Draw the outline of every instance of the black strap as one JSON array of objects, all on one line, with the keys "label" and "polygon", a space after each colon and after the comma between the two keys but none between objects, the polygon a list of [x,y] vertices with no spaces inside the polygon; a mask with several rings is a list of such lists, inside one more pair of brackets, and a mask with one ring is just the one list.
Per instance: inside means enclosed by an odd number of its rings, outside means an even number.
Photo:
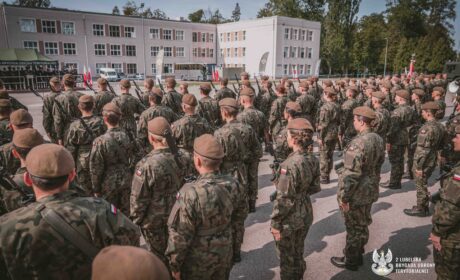
[{"label": "black strap", "polygon": [[42,203],[37,209],[37,210],[45,221],[58,233],[63,237],[70,242],[79,249],[92,260],[97,254],[101,250],[97,248],[84,237],[83,237],[81,233],[76,230],[57,214],[53,209],[47,208]]}]

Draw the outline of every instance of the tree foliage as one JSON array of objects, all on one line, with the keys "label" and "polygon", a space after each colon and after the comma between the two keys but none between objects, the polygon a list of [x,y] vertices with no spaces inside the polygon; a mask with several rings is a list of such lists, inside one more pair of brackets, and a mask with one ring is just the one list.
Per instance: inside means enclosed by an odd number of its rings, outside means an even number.
[{"label": "tree foliage", "polygon": [[113,11],[112,9],[112,14],[115,15],[120,15],[120,11],[118,7],[119,6],[114,6]]},{"label": "tree foliage", "polygon": [[232,15],[231,17],[232,21],[236,22],[240,20],[241,12],[241,10],[239,4],[240,3],[236,3],[234,10],[232,11]]},{"label": "tree foliage", "polygon": [[195,23],[202,22],[204,15],[204,10],[202,9],[200,9],[196,11],[192,13],[191,12],[188,16],[188,19],[192,22],[197,22]]},{"label": "tree foliage", "polygon": [[13,3],[13,5],[35,8],[49,8],[51,4],[50,1],[51,0],[15,0]]},{"label": "tree foliage", "polygon": [[[150,7],[146,8],[144,7],[144,3],[138,6],[135,1],[130,0],[125,3],[126,4],[122,7],[123,15],[128,16],[141,16],[147,18],[167,19],[168,18],[164,11],[163,11],[159,9],[152,10]],[[115,9],[115,8],[119,11],[118,7],[116,5],[113,9],[112,13],[114,13]]]}]

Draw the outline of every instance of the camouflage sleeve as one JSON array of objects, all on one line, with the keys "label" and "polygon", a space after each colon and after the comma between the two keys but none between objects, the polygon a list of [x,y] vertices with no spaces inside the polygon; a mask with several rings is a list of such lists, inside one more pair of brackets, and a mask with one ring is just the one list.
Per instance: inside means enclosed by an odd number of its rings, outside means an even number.
[{"label": "camouflage sleeve", "polygon": [[[131,194],[130,199],[130,217],[133,222],[138,225],[142,226],[143,221],[149,207],[153,194],[149,191],[155,187],[149,184],[148,175],[148,169],[142,167],[142,162],[139,162],[135,169],[135,173],[133,177]],[[155,180],[150,180],[153,182]]]},{"label": "camouflage sleeve", "polygon": [[140,115],[146,108],[142,102],[142,101],[138,99],[134,99],[136,100],[136,113]]},{"label": "camouflage sleeve", "polygon": [[254,159],[250,159],[254,161],[256,160],[258,161],[263,155],[263,151],[262,146],[254,130],[252,128],[250,129],[251,133],[251,138],[253,143],[252,146],[251,150],[254,154]]},{"label": "camouflage sleeve", "polygon": [[431,136],[428,130],[423,128],[422,129],[421,128],[417,137],[417,143],[416,150],[414,156],[414,166],[416,170],[423,171],[426,166],[429,154],[430,154],[432,149],[431,144]]},{"label": "camouflage sleeve", "polygon": [[136,246],[136,247],[140,245],[140,235],[141,235],[139,227],[136,225],[127,217],[120,211],[117,209],[115,209],[112,205],[106,209],[108,220],[108,226],[102,226],[98,231],[104,234],[103,238],[106,240],[112,238],[110,245],[117,245]]},{"label": "camouflage sleeve", "polygon": [[71,126],[68,131],[67,134],[65,146],[71,153],[75,161],[79,160],[78,159],[78,145],[76,145],[78,142],[78,138],[79,136],[77,132],[78,131],[75,124],[73,123],[72,122]]},{"label": "camouflage sleeve", "polygon": [[319,161],[315,158],[313,163],[312,166],[312,176],[311,185],[309,186],[309,190],[308,194],[311,195],[312,195],[321,191],[320,178],[320,165]]},{"label": "camouflage sleeve", "polygon": [[268,122],[269,124],[270,130],[270,132],[274,124],[277,119],[277,115],[278,107],[277,102],[273,102],[273,103],[270,110],[270,114]]},{"label": "camouflage sleeve", "polygon": [[[346,203],[350,202],[354,192],[359,184],[359,180],[362,174],[362,165],[363,163],[362,152],[360,148],[354,144],[350,144],[344,156],[344,171],[340,174],[339,183],[339,188],[340,190],[339,197],[342,202]],[[357,200],[360,198],[355,198],[353,199]]]},{"label": "camouflage sleeve", "polygon": [[400,131],[400,120],[401,122],[399,115],[397,115],[394,111],[391,115],[390,119],[390,123],[389,128],[387,135],[388,139],[387,138],[387,143],[392,143],[392,138],[393,140],[396,136],[397,138]]},{"label": "camouflage sleeve", "polygon": [[446,238],[447,234],[453,229],[457,228],[460,223],[460,207],[457,206],[446,200],[442,200],[435,205],[435,211],[432,218],[433,227],[432,229],[432,233],[443,238]]},{"label": "camouflage sleeve", "polygon": [[291,198],[295,195],[294,181],[295,179],[293,175],[290,170],[285,167],[281,166],[280,172],[280,176],[276,184],[276,200],[274,201],[273,210],[271,217],[271,227],[278,230],[282,231],[283,227],[283,221],[286,217],[291,211],[295,201]]},{"label": "camouflage sleeve", "polygon": [[53,106],[54,126],[58,140],[63,140],[64,138],[64,131],[65,127],[64,126],[65,116],[63,115],[62,114],[58,106],[59,105],[56,105],[57,100],[56,100],[54,105]]},{"label": "camouflage sleeve", "polygon": [[102,139],[97,139],[93,142],[93,146],[91,150],[90,159],[90,167],[91,179],[93,186],[93,193],[100,193],[101,189],[101,185],[104,175],[105,166],[104,151],[104,145]]},{"label": "camouflage sleeve", "polygon": [[211,125],[207,120],[203,118],[204,123],[205,127],[205,134],[212,134],[214,130],[213,129]]},{"label": "camouflage sleeve", "polygon": [[138,122],[137,129],[137,135],[140,142],[144,148],[148,145],[148,138],[147,123],[146,116],[143,114],[141,114],[141,115]]},{"label": "camouflage sleeve", "polygon": [[327,133],[327,129],[326,129],[328,125],[329,119],[328,120],[327,110],[321,108],[319,112],[318,124],[319,136],[320,139],[325,139]]},{"label": "camouflage sleeve", "polygon": [[42,123],[45,130],[47,134],[51,134],[51,133],[54,129],[54,124],[52,114],[53,113],[52,110],[51,101],[45,98],[43,102],[42,112],[43,114],[43,119]]}]

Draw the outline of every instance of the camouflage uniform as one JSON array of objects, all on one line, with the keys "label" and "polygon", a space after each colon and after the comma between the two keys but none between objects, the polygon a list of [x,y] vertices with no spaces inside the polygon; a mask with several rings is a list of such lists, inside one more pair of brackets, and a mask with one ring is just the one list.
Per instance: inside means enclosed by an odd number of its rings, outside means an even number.
[{"label": "camouflage uniform", "polygon": [[225,98],[232,98],[236,99],[236,95],[232,90],[227,87],[221,87],[216,93],[214,97],[217,101],[219,101]]},{"label": "camouflage uniform", "polygon": [[166,253],[170,260],[170,267],[173,272],[181,271],[181,279],[228,279],[231,267],[232,255],[232,237],[234,238],[235,227],[244,226],[244,220],[247,214],[247,203],[244,191],[237,181],[226,175],[222,175],[217,172],[211,172],[200,176],[196,182],[184,185],[181,189],[168,221],[169,234],[168,245]]},{"label": "camouflage uniform", "polygon": [[362,264],[362,255],[364,252],[364,246],[367,244],[369,236],[368,226],[372,223],[371,211],[372,203],[378,200],[379,192],[380,170],[385,158],[383,141],[380,136],[368,129],[366,129],[356,136],[347,147],[344,153],[344,163],[343,168],[338,171],[339,175],[339,181],[337,195],[339,203],[349,203],[349,211],[343,212],[347,234],[344,252],[347,264],[354,265],[358,265]]},{"label": "camouflage uniform", "polygon": [[388,132],[390,127],[391,115],[389,111],[385,108],[382,105],[381,107],[375,110],[376,118],[374,122],[373,132],[377,133],[380,136],[384,142],[384,144],[386,144],[385,140],[386,140]]},{"label": "camouflage uniform", "polygon": [[280,231],[281,239],[275,243],[280,261],[281,279],[302,279],[306,268],[306,264],[303,257],[304,249],[304,240],[313,221],[313,212],[310,195],[321,191],[319,179],[320,179],[319,162],[317,158],[305,151],[297,151],[290,154],[288,158],[281,164],[280,176],[276,183],[276,200],[274,201],[273,210],[271,217],[271,227]]},{"label": "camouflage uniform", "polygon": [[149,107],[150,106],[149,103],[150,105],[149,97],[150,91],[147,90],[145,91],[141,94],[140,93],[141,98],[142,99],[140,99],[142,103],[145,107]]},{"label": "camouflage uniform", "polygon": [[169,107],[172,111],[181,116],[183,115],[182,106],[181,108],[182,100],[182,95],[176,91],[175,90],[171,90],[167,92],[166,91],[162,99],[162,105]]},{"label": "camouflage uniform", "polygon": [[[460,114],[457,114],[453,116],[454,117],[448,119],[446,123],[447,139],[451,139],[455,137],[456,133],[455,132],[455,127],[460,124]],[[453,151],[453,145],[449,143],[449,144],[446,148],[448,149],[445,154],[446,160],[446,164],[450,166],[454,166],[459,160],[460,162],[460,153],[457,153]]]},{"label": "camouflage uniform", "polygon": [[10,122],[9,118],[4,118],[0,120],[0,145],[3,145],[12,141],[13,134],[12,130],[8,126]]},{"label": "camouflage uniform", "polygon": [[341,118],[339,130],[339,134],[343,136],[342,142],[342,146],[345,147],[351,142],[352,138],[356,136],[356,130],[355,130],[353,122],[354,122],[354,117],[353,112],[354,108],[358,107],[359,105],[356,99],[347,99],[341,106]]},{"label": "camouflage uniform", "polygon": [[404,171],[404,156],[405,150],[409,142],[408,128],[414,123],[415,115],[415,111],[406,104],[396,106],[396,109],[392,111],[390,126],[388,134],[387,143],[391,145],[390,149],[388,153],[390,163],[391,163],[390,185],[400,189],[402,176]]},{"label": "camouflage uniform", "polygon": [[16,184],[20,190],[14,189],[9,189],[5,186],[0,185],[0,216],[13,211],[26,205],[34,201],[34,195],[31,187],[26,186],[23,180],[23,176],[26,171],[25,167],[20,167],[17,171],[15,175],[11,178]]},{"label": "camouflage uniform", "polygon": [[285,124],[279,134],[275,136],[274,137],[274,141],[275,145],[274,154],[275,161],[279,163],[283,162],[289,155],[292,151],[292,149],[288,146],[287,139],[287,124]]},{"label": "camouflage uniform", "polygon": [[270,114],[271,107],[274,101],[277,98],[276,95],[272,95],[269,91],[264,91],[260,94],[255,97],[254,104],[257,109],[263,113],[266,118],[267,123],[268,125],[268,118]]},{"label": "camouflage uniform", "polygon": [[15,98],[11,96],[9,96],[8,99],[11,103],[12,112],[13,111],[20,109],[28,110],[29,109]]},{"label": "camouflage uniform", "polygon": [[219,105],[217,101],[208,96],[203,96],[198,102],[198,104],[196,108],[196,114],[197,114],[208,121],[207,122],[212,126],[210,127],[216,128],[220,126],[221,124],[221,120],[220,109]]},{"label": "camouflage uniform", "polygon": [[57,137],[55,128],[54,123],[54,118],[53,111],[55,100],[59,94],[60,93],[51,91],[52,92],[50,92],[44,96],[43,101],[42,114],[43,112],[43,121],[42,123],[46,133],[49,137],[52,143],[57,143]]},{"label": "camouflage uniform", "polygon": [[135,174],[133,178],[131,197],[130,202],[131,206],[130,217],[134,223],[140,226],[150,250],[166,262],[164,255],[167,245],[168,236],[167,221],[176,198],[176,194],[182,185],[182,180],[178,175],[180,171],[169,148],[153,150],[137,164]]},{"label": "camouflage uniform", "polygon": [[276,135],[280,132],[283,125],[286,121],[283,116],[286,104],[289,100],[287,96],[283,95],[274,100],[271,107],[268,121],[269,123],[269,129],[271,136]]},{"label": "camouflage uniform", "polygon": [[114,94],[110,91],[98,91],[94,96],[95,103],[93,113],[96,115],[102,115],[102,109],[106,104],[111,102],[116,96],[115,94]]},{"label": "camouflage uniform", "polygon": [[[92,190],[91,177],[89,167],[90,151],[91,153],[92,143],[95,138],[105,133],[106,128],[101,117],[97,116],[91,116],[89,117],[82,117],[81,120],[76,120],[70,125],[66,139],[67,139],[65,146],[71,153],[75,161],[78,184],[86,191],[87,195],[92,195]],[[91,134],[87,130],[82,123],[83,120],[91,132]]]},{"label": "camouflage uniform", "polygon": [[[66,140],[65,137],[67,134],[68,129],[73,120],[81,116],[81,113],[78,108],[79,98],[82,94],[78,92],[72,91],[65,91],[55,96],[53,110],[54,128],[56,132],[56,138],[63,141],[65,144]],[[56,104],[58,102],[60,106]]]},{"label": "camouflage uniform", "polygon": [[441,192],[441,201],[438,202],[435,207],[435,211],[432,218],[433,226],[432,233],[437,236],[441,237],[441,244],[442,248],[440,252],[433,248],[435,267],[438,279],[446,280],[451,279],[460,279],[460,225],[458,221],[460,220],[460,163],[457,163],[449,175],[447,180]]},{"label": "camouflage uniform", "polygon": [[[439,100],[435,100],[435,101],[438,105],[440,109],[437,110],[435,114],[436,119],[441,120],[444,118],[445,114],[446,107],[446,103],[441,99]],[[454,109],[455,111],[455,108]]]},{"label": "camouflage uniform", "polygon": [[250,107],[246,108],[241,112],[237,115],[237,120],[252,127],[256,134],[259,140],[260,139],[264,139],[265,135],[265,131],[267,122],[264,113],[258,110],[254,107]]},{"label": "camouflage uniform", "polygon": [[120,96],[118,96],[113,99],[112,102],[119,107],[122,113],[122,116],[120,120],[119,125],[128,135],[132,139],[137,137],[137,131],[136,122],[134,114],[140,115],[145,109],[144,105],[136,98],[129,94],[123,94]]},{"label": "camouflage uniform", "polygon": [[115,127],[107,130],[105,134],[96,138],[93,142],[93,145],[90,156],[90,167],[91,179],[93,187],[93,193],[99,193],[105,199],[121,209],[123,213],[129,213],[129,204],[132,176],[132,168],[134,164],[132,161],[134,145],[124,131],[120,127]]},{"label": "camouflage uniform", "polygon": [[431,175],[435,167],[436,167],[438,151],[444,148],[446,133],[445,127],[440,123],[434,119],[435,120],[427,121],[420,129],[417,138],[417,144],[414,157],[414,165],[413,170],[423,171],[423,176],[415,176],[415,182],[417,193],[417,206],[422,209],[428,208],[429,200],[429,193],[427,189],[427,181]]},{"label": "camouflage uniform", "polygon": [[14,143],[10,142],[1,146],[0,147],[0,166],[5,168],[8,173],[12,175],[16,173],[17,169],[19,168],[21,164],[19,159],[14,157],[12,152],[13,150],[13,144]]},{"label": "camouflage uniform", "polygon": [[425,121],[422,116],[421,107],[421,102],[416,102],[411,106],[414,110],[414,121],[412,125],[409,129],[409,144],[407,148],[407,160],[406,165],[407,165],[406,169],[410,179],[414,178],[413,177],[413,171],[412,173],[413,166],[414,156],[417,144],[417,136],[420,128]]},{"label": "camouflage uniform", "polygon": [[109,203],[99,198],[82,198],[70,190],[45,197],[34,203],[19,209],[0,218],[0,275],[13,279],[90,279],[92,259],[58,233],[42,217],[39,211],[43,208],[54,210],[63,219],[98,249],[111,245],[129,245],[138,246],[140,234],[138,229],[127,217],[113,209]]},{"label": "camouflage uniform", "polygon": [[318,119],[318,123],[317,127],[319,131],[319,139],[323,142],[320,148],[320,158],[321,178],[329,178],[330,172],[332,168],[333,164],[333,154],[337,141],[341,110],[339,105],[334,102],[327,102],[321,107]]},{"label": "camouflage uniform", "polygon": [[313,95],[311,95],[307,93],[304,93],[298,97],[296,101],[296,102],[300,104],[302,112],[301,113],[300,117],[310,120],[311,124],[314,125],[316,124],[315,116],[316,112],[316,101]]}]

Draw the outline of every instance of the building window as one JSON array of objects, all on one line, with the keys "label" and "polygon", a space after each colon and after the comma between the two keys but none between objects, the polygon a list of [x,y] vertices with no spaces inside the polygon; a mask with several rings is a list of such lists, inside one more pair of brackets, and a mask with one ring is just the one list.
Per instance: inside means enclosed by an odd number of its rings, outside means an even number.
[{"label": "building window", "polygon": [[185,57],[185,48],[183,47],[176,47],[176,57]]},{"label": "building window", "polygon": [[302,64],[303,65],[299,65],[299,75],[304,75],[304,65]]},{"label": "building window", "polygon": [[192,40],[193,42],[197,42],[198,40],[198,36],[197,32],[193,32],[192,35]]},{"label": "building window", "polygon": [[153,39],[158,39],[160,38],[159,33],[160,35],[159,30],[159,29],[154,28],[150,28],[150,38]]},{"label": "building window", "polygon": [[307,41],[312,41],[313,37],[313,31],[308,30],[307,33]]},{"label": "building window", "polygon": [[62,34],[67,35],[74,35],[75,33],[75,24],[72,22],[62,22]]},{"label": "building window", "polygon": [[306,37],[306,31],[305,30],[301,30],[300,33],[300,40],[304,41]]},{"label": "building window", "polygon": [[242,49],[242,56],[245,57],[246,55],[246,49],[244,46]]},{"label": "building window", "polygon": [[227,42],[231,41],[230,40],[230,36],[231,37],[230,33],[227,33]]},{"label": "building window", "polygon": [[104,25],[100,24],[93,24],[93,35],[96,36],[104,36]]},{"label": "building window", "polygon": [[234,40],[237,41],[238,41],[238,32],[234,32]]},{"label": "building window", "polygon": [[76,63],[64,63],[63,68],[63,70],[70,71],[74,71],[74,70],[78,71],[78,64]]},{"label": "building window", "polygon": [[152,46],[151,49],[151,56],[155,57],[156,56],[157,56],[160,49],[160,47],[158,46]]},{"label": "building window", "polygon": [[156,70],[156,64],[152,64],[152,74],[155,75],[157,71],[156,72],[157,68]]},{"label": "building window", "polygon": [[172,30],[165,29],[164,31],[163,29],[163,39],[166,40],[172,40]]},{"label": "building window", "polygon": [[214,58],[213,49],[209,49],[209,57],[213,58],[213,56]]},{"label": "building window", "polygon": [[120,37],[120,26],[113,25],[109,25],[109,36],[112,37]]},{"label": "building window", "polygon": [[299,47],[299,57],[301,58],[305,58],[305,48],[301,47],[300,49]]},{"label": "building window", "polygon": [[42,32],[45,33],[56,33],[56,21],[46,20],[42,20]]},{"label": "building window", "polygon": [[64,55],[74,55],[78,54],[76,52],[76,44],[74,43],[63,43],[63,49]]},{"label": "building window", "polygon": [[164,74],[172,74],[173,72],[173,65],[171,64],[164,64]]},{"label": "building window", "polygon": [[23,32],[36,32],[36,21],[33,19],[20,19],[19,23],[20,25],[20,30]]},{"label": "building window", "polygon": [[23,44],[24,49],[34,49],[38,51],[38,45],[37,41],[24,41]]},{"label": "building window", "polygon": [[126,56],[136,56],[136,46],[134,45],[126,45]]},{"label": "building window", "polygon": [[288,66],[289,65],[285,64],[283,66],[283,73],[284,75],[288,75]]},{"label": "building window", "polygon": [[113,56],[121,56],[121,46],[119,45],[110,45],[110,55]]},{"label": "building window", "polygon": [[121,63],[112,63],[112,67],[115,71],[115,72],[119,73],[123,72],[122,65]]},{"label": "building window", "polygon": [[238,55],[238,48],[234,48],[234,56],[237,57]]},{"label": "building window", "polygon": [[133,63],[127,63],[127,74],[137,74],[137,64]]},{"label": "building window", "polygon": [[224,57],[224,49],[220,49],[220,56],[223,57]]},{"label": "building window", "polygon": [[164,56],[167,57],[171,57],[172,55],[172,47],[164,47]]},{"label": "building window", "polygon": [[289,39],[290,31],[290,29],[289,28],[285,28],[284,39],[287,40]]},{"label": "building window", "polygon": [[96,73],[98,74],[100,73],[100,69],[102,68],[106,68],[106,63],[96,63]]},{"label": "building window", "polygon": [[289,56],[289,47],[284,47],[283,57],[286,58],[290,57]]},{"label": "building window", "polygon": [[306,67],[306,75],[312,74],[311,73],[311,65],[307,64]]},{"label": "building window", "polygon": [[206,33],[201,33],[201,42],[206,42]]},{"label": "building window", "polygon": [[124,36],[128,38],[136,38],[135,28],[134,27],[130,27],[126,26],[125,28],[124,26]]},{"label": "building window", "polygon": [[45,53],[47,55],[58,55],[59,53],[58,47],[58,43],[56,42],[46,42],[44,43]]},{"label": "building window", "polygon": [[307,58],[311,59],[312,57],[312,48],[307,48]]},{"label": "building window", "polygon": [[246,40],[246,31],[243,31],[243,36],[242,40]]},{"label": "building window", "polygon": [[230,48],[227,48],[227,52],[226,50],[227,54],[227,57],[230,57]]},{"label": "building window", "polygon": [[291,47],[291,52],[290,56],[291,58],[295,58],[296,56],[297,48],[295,47]]},{"label": "building window", "polygon": [[207,49],[203,48],[201,50],[201,57],[206,57],[206,50]]},{"label": "building window", "polygon": [[176,39],[175,37],[175,40],[183,41],[184,39],[184,31],[182,30],[176,30],[175,35]]},{"label": "building window", "polygon": [[95,55],[100,56],[105,56],[106,54],[106,45],[104,44],[96,44],[94,45],[95,51]]},{"label": "building window", "polygon": [[219,34],[220,40],[220,42],[223,42],[223,34],[221,33]]},{"label": "building window", "polygon": [[197,57],[198,56],[198,52],[197,48],[194,48],[193,47],[192,52],[193,57]]},{"label": "building window", "polygon": [[293,38],[294,40],[298,40],[298,29],[293,29]]}]

